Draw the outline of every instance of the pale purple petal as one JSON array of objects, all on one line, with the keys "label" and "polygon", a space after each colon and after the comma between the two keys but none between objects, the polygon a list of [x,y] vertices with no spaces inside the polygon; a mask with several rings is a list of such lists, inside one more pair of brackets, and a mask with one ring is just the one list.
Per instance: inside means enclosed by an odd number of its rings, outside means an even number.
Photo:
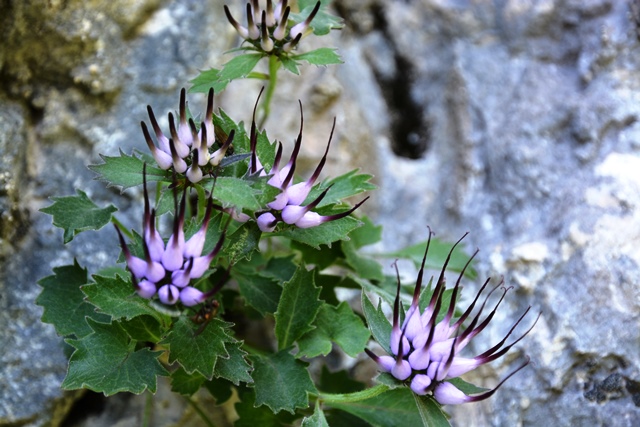
[{"label": "pale purple petal", "polygon": [[158,291],[159,298],[162,303],[167,305],[171,305],[175,304],[178,300],[179,296],[179,289],[173,285],[170,284],[162,286]]},{"label": "pale purple petal", "polygon": [[150,281],[146,280],[141,280],[138,284],[136,291],[138,295],[144,298],[148,299],[154,296],[156,292],[156,284]]},{"label": "pale purple petal", "polygon": [[470,397],[464,394],[464,393],[452,384],[448,382],[442,382],[436,386],[433,393],[435,398],[439,403],[443,405],[450,404],[450,405],[461,404],[469,401]]},{"label": "pale purple petal", "polygon": [[205,294],[201,291],[195,288],[189,286],[181,290],[180,295],[180,299],[182,303],[186,306],[190,307],[198,304],[203,302],[205,298]]},{"label": "pale purple petal", "polygon": [[423,395],[427,394],[427,388],[432,384],[432,380],[429,376],[422,374],[418,374],[414,376],[411,382],[410,388],[411,388],[413,392],[419,395]]},{"label": "pale purple petal", "polygon": [[294,205],[286,205],[282,210],[281,216],[283,221],[288,224],[292,224],[296,223],[299,219],[303,217],[307,210],[307,207]]},{"label": "pale purple petal", "polygon": [[263,232],[271,232],[276,228],[277,220],[274,215],[268,212],[262,214],[257,218],[257,222],[259,229]]}]

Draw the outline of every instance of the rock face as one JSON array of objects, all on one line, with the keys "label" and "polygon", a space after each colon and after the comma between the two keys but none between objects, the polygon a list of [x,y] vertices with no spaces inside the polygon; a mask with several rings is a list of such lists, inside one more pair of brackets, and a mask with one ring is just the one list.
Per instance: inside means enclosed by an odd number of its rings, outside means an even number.
[{"label": "rock face", "polygon": [[[320,42],[338,46],[346,64],[325,69],[305,68],[302,77],[288,79],[279,86],[267,130],[288,144],[297,132],[297,98],[305,104],[305,155],[316,159],[325,145],[333,115],[339,119],[331,157],[333,172],[358,166],[375,175],[380,188],[367,208],[376,221],[384,225],[385,249],[395,249],[425,238],[428,224],[443,238],[453,239],[470,230],[468,245],[481,248],[478,269],[481,276],[502,276],[513,289],[474,351],[481,352],[500,340],[527,306],[544,314],[509,360],[494,363],[473,380],[491,386],[515,367],[526,353],[533,362],[484,403],[449,408],[456,426],[579,425],[633,426],[640,424],[640,155],[639,3],[608,0],[491,1],[417,0],[390,2],[379,0],[340,0],[333,5],[348,26]],[[104,229],[99,240],[81,235],[65,248],[60,233],[38,209],[49,204],[47,198],[83,188],[98,203],[115,203],[127,223],[139,218],[139,203],[102,186],[84,166],[98,160],[97,154],[144,147],[139,127],[148,103],[158,112],[176,109],[178,90],[201,70],[226,61],[220,54],[238,41],[222,15],[222,0],[169,2],[120,0],[112,2],[11,2],[0,16],[0,210],[0,337],[0,424],[59,425],[70,399],[58,389],[67,365],[64,351],[52,328],[39,322],[42,310],[33,303],[39,291],[36,281],[77,256],[91,272],[111,261],[118,251],[115,235]],[[248,119],[255,87],[238,82],[216,101],[238,119]],[[472,295],[475,284],[469,284],[463,295]]]}]

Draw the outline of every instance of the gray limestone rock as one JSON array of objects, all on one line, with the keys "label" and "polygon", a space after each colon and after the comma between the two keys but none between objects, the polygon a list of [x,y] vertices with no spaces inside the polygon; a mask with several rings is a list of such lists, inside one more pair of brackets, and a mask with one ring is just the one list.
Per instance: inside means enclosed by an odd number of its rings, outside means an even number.
[{"label": "gray limestone rock", "polygon": [[[499,341],[529,304],[529,326],[539,311],[543,313],[535,328],[507,357],[464,377],[480,384],[493,386],[528,355],[534,363],[509,380],[489,401],[447,408],[459,426],[638,425],[640,416],[640,253],[636,248],[640,238],[640,62],[637,20],[627,2],[607,0],[494,1],[414,0],[387,2],[379,0],[339,0],[333,5],[348,25],[322,42],[338,46],[346,65],[324,68],[302,67],[302,75],[281,81],[267,131],[288,145],[298,132],[298,98],[305,105],[305,145],[300,156],[312,166],[325,145],[334,115],[337,123],[327,175],[357,167],[374,174],[380,188],[366,205],[367,213],[384,226],[384,250],[393,250],[426,238],[428,224],[439,237],[452,240],[469,230],[467,248],[479,247],[479,276],[503,277],[512,289],[490,325],[469,350],[479,353]],[[84,166],[98,161],[98,155],[145,148],[138,128],[150,103],[159,117],[176,108],[179,89],[200,70],[220,65],[230,57],[220,55],[237,42],[221,11],[222,1],[133,2],[124,1],[12,3],[0,18],[3,47],[0,51],[0,239],[0,340],[3,344],[0,372],[0,424],[58,425],[73,398],[58,389],[67,365],[64,350],[52,327],[40,323],[41,309],[33,304],[39,290],[36,281],[77,256],[92,272],[109,262],[118,251],[112,230],[79,237],[63,248],[60,230],[52,230],[50,218],[38,213],[52,195],[66,195],[81,187],[99,204],[115,203],[125,224],[137,224],[140,212],[139,193],[105,189]],[[235,83],[215,101],[238,119],[248,120],[258,84]],[[468,300],[480,283],[467,283],[463,294]],[[199,111],[203,98],[190,97],[191,107]],[[140,400],[124,401],[125,408],[138,408]]]}]

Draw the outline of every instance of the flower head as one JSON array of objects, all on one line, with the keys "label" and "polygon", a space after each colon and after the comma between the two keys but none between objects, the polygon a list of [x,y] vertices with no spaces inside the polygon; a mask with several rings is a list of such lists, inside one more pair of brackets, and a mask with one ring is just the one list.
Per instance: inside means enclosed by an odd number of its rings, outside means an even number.
[{"label": "flower head", "polygon": [[[455,378],[494,360],[502,356],[512,347],[528,334],[537,321],[517,339],[505,346],[508,338],[529,311],[530,306],[512,326],[506,336],[498,343],[483,353],[472,358],[463,357],[459,354],[465,346],[488,325],[509,289],[504,287],[502,281],[488,292],[477,311],[472,315],[474,309],[490,280],[485,281],[472,303],[457,320],[453,320],[456,300],[460,286],[461,278],[478,251],[474,253],[461,272],[454,287],[449,304],[442,319],[438,321],[438,317],[444,307],[445,280],[444,273],[454,249],[466,235],[453,246],[446,259],[427,307],[420,313],[419,303],[425,264],[431,237],[431,231],[418,275],[411,305],[405,313],[402,325],[400,325],[400,281],[398,272],[396,299],[395,297],[392,328],[389,345],[391,352],[390,356],[378,356],[366,348],[366,353],[377,363],[382,371],[388,372],[399,381],[407,381],[412,391],[419,395],[432,394],[440,404],[456,404],[482,400],[490,397],[509,377],[530,363],[528,359],[493,389],[477,395],[468,396],[447,380]],[[502,293],[499,300],[487,315],[482,319],[482,314],[490,296],[502,286]],[[469,318],[469,323],[464,326]]]},{"label": "flower head", "polygon": [[149,118],[156,137],[157,145],[155,144],[145,123],[141,121],[141,127],[148,147],[160,169],[169,170],[172,166],[176,173],[184,174],[190,182],[196,183],[202,180],[205,173],[210,173],[219,165],[233,141],[235,131],[231,131],[225,141],[220,147],[216,148],[216,140],[213,122],[213,106],[214,96],[213,89],[209,90],[205,116],[198,130],[192,118],[187,119],[186,91],[183,87],[180,94],[179,116],[177,121],[172,113],[168,113],[169,131],[170,138],[162,132],[151,107],[147,106]]},{"label": "flower head", "polygon": [[275,7],[272,0],[266,0],[266,9],[261,9],[258,0],[251,0],[246,6],[246,18],[247,26],[243,26],[231,14],[229,8],[225,5],[224,10],[228,20],[242,38],[257,49],[266,53],[285,54],[294,49],[302,38],[311,32],[311,23],[322,5],[319,0],[305,20],[297,24],[289,24],[289,17],[291,10],[287,0],[275,1]]},{"label": "flower head", "polygon": [[201,278],[208,269],[212,261],[219,252],[224,242],[226,231],[226,227],[213,250],[203,255],[206,234],[212,214],[213,204],[210,199],[201,228],[190,239],[185,239],[184,222],[186,200],[186,187],[178,204],[176,195],[176,211],[173,227],[173,233],[165,243],[155,227],[155,209],[150,209],[146,180],[146,163],[143,167],[144,195],[144,208],[142,242],[144,253],[144,259],[132,255],[126,243],[119,227],[115,225],[128,268],[132,275],[132,280],[137,293],[144,298],[151,298],[156,295],[163,304],[172,305],[179,301],[186,306],[192,306],[203,302],[217,292],[218,286],[208,292],[203,292],[191,285],[192,280]]},{"label": "flower head", "polygon": [[267,183],[281,191],[272,202],[267,203],[268,210],[260,212],[257,216],[257,223],[262,232],[273,232],[280,221],[301,228],[311,228],[326,222],[337,220],[351,214],[366,201],[368,197],[363,200],[347,211],[331,215],[321,215],[313,211],[325,197],[331,188],[331,185],[326,188],[314,199],[306,204],[304,204],[325,165],[336,123],[334,119],[328,142],[323,157],[312,174],[307,180],[294,184],[293,182],[298,155],[301,147],[304,122],[302,107],[300,102],[300,127],[291,156],[286,164],[280,168],[283,150],[282,144],[278,142],[273,165],[267,174],[264,169],[257,155],[257,132],[255,120],[256,109],[258,101],[256,100],[250,134],[250,143],[251,155],[249,165],[249,174],[269,177]]}]

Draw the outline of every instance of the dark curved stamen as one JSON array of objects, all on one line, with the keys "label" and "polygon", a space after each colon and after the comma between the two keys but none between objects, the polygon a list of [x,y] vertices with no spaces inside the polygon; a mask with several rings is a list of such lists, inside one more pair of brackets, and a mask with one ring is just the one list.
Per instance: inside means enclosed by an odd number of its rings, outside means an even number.
[{"label": "dark curved stamen", "polygon": [[349,215],[355,211],[356,210],[369,199],[369,196],[368,196],[353,207],[347,211],[338,214],[330,215],[325,217],[326,221],[332,221],[340,219],[345,217]]},{"label": "dark curved stamen", "polygon": [[298,154],[301,146],[303,127],[304,122],[302,106],[301,102],[299,99],[300,115],[300,126],[299,133],[296,140],[292,154],[288,163],[290,168],[286,177],[283,181],[281,188],[286,189],[293,178],[295,172],[295,168]]},{"label": "dark curved stamen", "polygon": [[399,274],[399,270],[397,264],[397,258],[392,265],[395,267],[397,279],[397,290],[396,297],[394,301],[393,322],[392,326],[394,329],[399,327],[400,302],[401,283]]},{"label": "dark curved stamen", "polygon": [[257,171],[257,155],[256,151],[257,147],[257,139],[256,118],[256,114],[258,103],[262,94],[264,90],[264,85],[261,89],[254,105],[251,128],[250,133],[250,140],[251,162],[251,168],[250,173],[254,175]]},{"label": "dark curved stamen", "polygon": [[530,359],[527,355],[525,362],[519,367],[508,375],[493,389],[487,392],[483,393],[479,395],[469,396],[468,402],[475,402],[487,399],[493,395],[507,380],[530,363]]},{"label": "dark curved stamen", "polygon": [[484,353],[474,358],[479,360],[482,359],[482,363],[487,363],[492,361],[500,357],[510,350],[513,346],[523,339],[533,328],[536,324],[540,317],[541,313],[539,314],[534,322],[529,329],[523,333],[520,337],[513,342],[506,346],[501,350],[494,354],[491,354],[499,349],[504,343],[520,321],[522,320],[529,310],[530,306],[512,328],[502,341]]},{"label": "dark curved stamen", "polygon": [[448,323],[453,316],[455,310],[455,306],[457,298],[459,287],[461,280],[466,270],[472,261],[479,252],[479,249],[476,250],[466,263],[459,275],[454,288],[453,291],[450,302],[449,307],[444,319]]},{"label": "dark curved stamen", "polygon": [[412,306],[417,307],[421,290],[422,283],[424,270],[427,256],[429,250],[431,238],[433,234],[431,229],[428,225],[427,227],[429,231],[427,244],[425,250],[422,261],[420,269],[417,276],[416,285],[414,289],[414,293],[412,302]]},{"label": "dark curved stamen", "polygon": [[336,125],[336,118],[334,117],[333,123],[330,135],[325,152],[321,160],[315,170],[311,176],[307,181],[309,185],[313,185],[319,176],[326,162],[327,157]]}]

